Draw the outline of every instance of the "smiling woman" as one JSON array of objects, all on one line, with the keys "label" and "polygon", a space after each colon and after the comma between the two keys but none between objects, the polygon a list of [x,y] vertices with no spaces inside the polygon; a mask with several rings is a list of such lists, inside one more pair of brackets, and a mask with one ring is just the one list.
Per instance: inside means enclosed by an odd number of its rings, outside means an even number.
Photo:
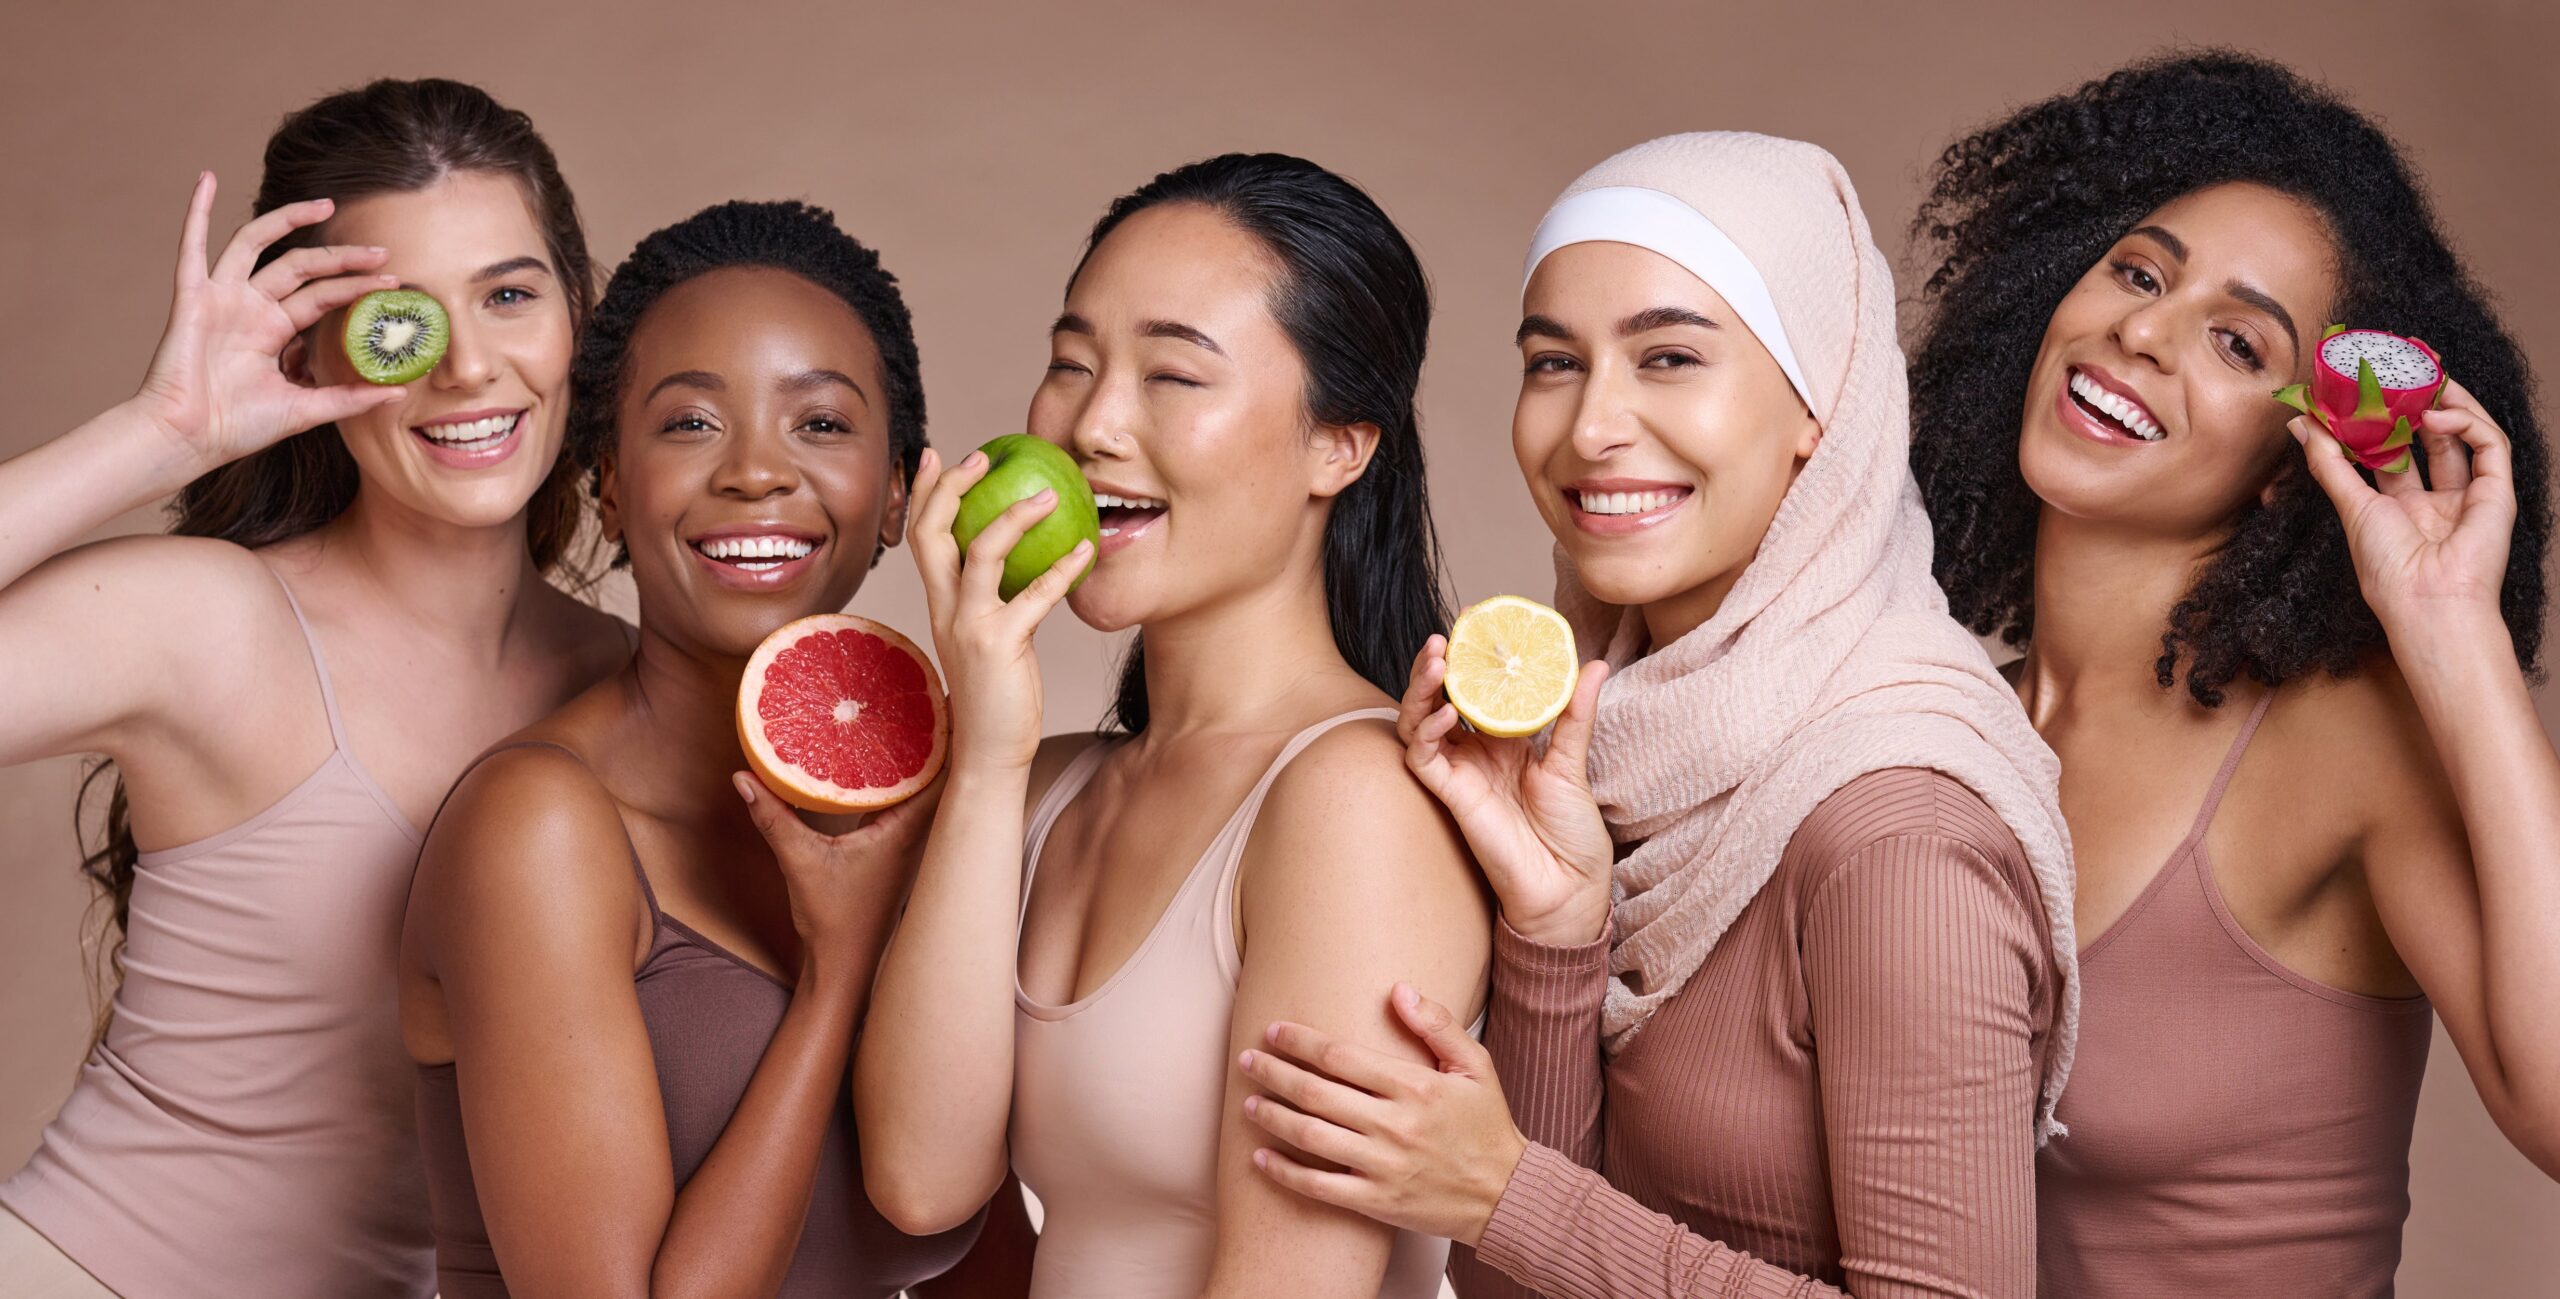
[{"label": "smiling woman", "polygon": [[[2087,990],[2080,1064],[2061,1115],[2072,1131],[2038,1162],[2042,1294],[2390,1293],[2408,1206],[2408,1153],[2434,1009],[2500,1128],[2545,1170],[2560,1170],[2560,962],[2549,936],[2560,907],[2560,772],[2523,689],[2542,634],[2546,452],[2522,358],[2460,266],[2393,142],[2349,105],[2277,65],[2208,52],[2138,65],[2026,109],[1948,147],[1917,226],[1939,259],[1913,364],[1915,467],[1937,529],[1937,567],[1958,617],[2025,650],[2011,674],[2027,713],[2056,750],[2078,867],[2077,920]],[[2454,382],[2418,423],[2418,467],[2371,484],[2271,394],[2308,376],[2326,322],[2412,334],[2439,348]]]},{"label": "smiling woman", "polygon": [[931,1238],[909,1238],[881,1219],[863,1190],[846,1098],[846,1067],[876,964],[934,800],[920,797],[857,826],[837,817],[814,829],[740,768],[734,706],[748,658],[768,633],[798,618],[844,609],[905,521],[908,478],[924,448],[924,411],[910,321],[894,278],[825,212],[794,203],[726,203],[647,237],[613,278],[579,356],[573,444],[594,463],[605,531],[632,570],[640,614],[640,645],[624,670],[476,761],[430,828],[402,942],[402,1028],[417,1071],[442,1294],[457,1299],[595,1292],[888,1296],[946,1273],[977,1236],[971,1215]]},{"label": "smiling woman", "polygon": [[[84,866],[111,901],[124,975],[76,1088],[0,1200],[34,1232],[0,1232],[0,1275],[23,1276],[31,1247],[127,1296],[200,1292],[206,1276],[249,1279],[276,1296],[417,1296],[433,1290],[425,1200],[389,984],[400,909],[423,818],[471,754],[594,682],[625,649],[621,625],[558,591],[579,517],[575,470],[559,460],[574,334],[590,303],[589,265],[575,208],[550,152],[526,118],[460,82],[381,82],[327,98],[289,116],[270,141],[254,218],[211,256],[212,177],[200,178],[182,236],[170,321],[139,395],[0,471],[0,762],[91,751],[113,759],[108,841]],[[341,342],[348,303],[400,284],[426,290],[450,308],[450,347],[430,372],[403,386],[359,383]],[[175,491],[175,533],[70,548],[77,538]]]}]

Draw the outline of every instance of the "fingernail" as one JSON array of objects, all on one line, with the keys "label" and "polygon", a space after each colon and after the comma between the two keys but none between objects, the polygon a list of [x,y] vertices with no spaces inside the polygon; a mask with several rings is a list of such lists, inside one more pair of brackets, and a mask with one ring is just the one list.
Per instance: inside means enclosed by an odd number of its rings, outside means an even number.
[{"label": "fingernail", "polygon": [[1279,1033],[1279,1024],[1275,1022],[1266,1027],[1265,1034],[1266,1042],[1275,1044]]},{"label": "fingernail", "polygon": [[1403,1008],[1410,1009],[1414,1005],[1416,998],[1415,991],[1408,985],[1399,982],[1394,988],[1392,995],[1397,1005]]},{"label": "fingernail", "polygon": [[1044,504],[1056,501],[1056,491],[1044,488],[1030,499],[1035,503]]},{"label": "fingernail", "polygon": [[1253,1153],[1252,1161],[1257,1170],[1267,1168],[1267,1161],[1269,1152],[1265,1149],[1258,1149]]},{"label": "fingernail", "polygon": [[1255,1054],[1252,1050],[1246,1050],[1239,1056],[1239,1067],[1250,1071],[1254,1064]]},{"label": "fingernail", "polygon": [[1248,1095],[1243,1104],[1244,1112],[1249,1115],[1254,1114],[1258,1107],[1258,1097]]},{"label": "fingernail", "polygon": [[974,468],[983,463],[985,458],[982,452],[973,450],[960,464],[965,468]]},{"label": "fingernail", "polygon": [[738,776],[733,776],[733,785],[745,803],[751,805],[755,803],[757,796],[751,782]]}]

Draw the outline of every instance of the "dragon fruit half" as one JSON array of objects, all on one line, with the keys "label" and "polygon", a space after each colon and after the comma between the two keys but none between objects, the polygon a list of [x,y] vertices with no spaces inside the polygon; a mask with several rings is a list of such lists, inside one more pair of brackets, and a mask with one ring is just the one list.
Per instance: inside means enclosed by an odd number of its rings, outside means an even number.
[{"label": "dragon fruit half", "polygon": [[2439,356],[2422,341],[2376,330],[2351,330],[2342,325],[2330,325],[2317,349],[2313,382],[2277,390],[2273,398],[2316,419],[2359,463],[2372,470],[2404,473],[2412,464],[2410,445],[2418,417],[2435,406],[2446,378]]}]

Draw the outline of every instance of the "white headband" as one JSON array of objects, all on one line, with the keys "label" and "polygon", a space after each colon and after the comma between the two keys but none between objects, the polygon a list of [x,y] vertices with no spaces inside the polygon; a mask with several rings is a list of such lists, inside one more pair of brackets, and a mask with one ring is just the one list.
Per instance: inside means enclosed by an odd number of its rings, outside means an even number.
[{"label": "white headband", "polygon": [[1583,191],[1556,203],[1535,232],[1523,272],[1523,289],[1541,261],[1561,247],[1586,242],[1620,242],[1655,252],[1682,266],[1721,295],[1765,346],[1808,408],[1819,414],[1763,277],[1742,250],[1713,222],[1689,204],[1661,190],[1614,185]]}]

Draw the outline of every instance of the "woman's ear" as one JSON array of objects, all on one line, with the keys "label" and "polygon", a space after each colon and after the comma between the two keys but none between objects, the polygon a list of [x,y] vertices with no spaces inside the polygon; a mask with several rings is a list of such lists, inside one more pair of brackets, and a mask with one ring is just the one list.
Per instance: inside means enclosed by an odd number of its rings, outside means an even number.
[{"label": "woman's ear", "polygon": [[1382,433],[1375,423],[1361,422],[1352,424],[1319,426],[1316,432],[1316,446],[1319,452],[1311,494],[1320,497],[1330,497],[1344,491],[1361,477],[1374,453]]},{"label": "woman's ear", "polygon": [[889,495],[877,538],[872,563],[875,567],[887,550],[901,544],[905,530],[910,496],[910,480],[900,472],[902,467],[893,458],[889,475]]},{"label": "woman's ear", "polygon": [[310,366],[310,353],[307,333],[294,335],[279,355],[280,369],[289,380],[304,386],[319,386]]},{"label": "woman's ear", "polygon": [[621,546],[625,536],[619,508],[617,468],[615,458],[608,454],[598,463],[596,491],[602,537],[608,545]]},{"label": "woman's ear", "polygon": [[1799,406],[1801,423],[1797,432],[1794,454],[1798,462],[1808,460],[1818,447],[1823,435],[1823,429],[1810,410]]}]

